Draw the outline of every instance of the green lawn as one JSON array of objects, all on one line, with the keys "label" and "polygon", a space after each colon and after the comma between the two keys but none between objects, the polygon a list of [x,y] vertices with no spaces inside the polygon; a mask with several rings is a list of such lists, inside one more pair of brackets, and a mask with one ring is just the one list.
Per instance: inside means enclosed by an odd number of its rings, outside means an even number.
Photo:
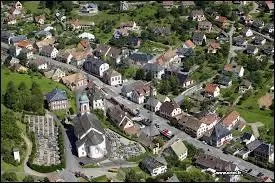
[{"label": "green lawn", "polygon": [[9,81],[13,81],[16,86],[17,86],[21,83],[20,82],[24,81],[27,87],[30,88],[32,84],[33,81],[39,84],[40,87],[43,93],[44,94],[45,94],[51,91],[55,88],[59,88],[65,90],[66,90],[70,103],[75,112],[76,110],[76,104],[75,97],[72,91],[71,91],[64,85],[60,83],[54,81],[50,79],[48,79],[43,76],[31,76],[27,74],[21,74],[14,72],[12,72],[6,68],[2,67],[1,68],[1,88],[4,93],[6,91],[7,85]]},{"label": "green lawn", "polygon": [[28,10],[32,13],[36,13],[36,12],[40,10],[38,10],[39,6],[39,1],[24,1],[23,4],[24,9],[27,10]]},{"label": "green lawn", "polygon": [[106,175],[103,175],[92,179],[91,183],[92,182],[108,182],[109,180]]},{"label": "green lawn", "polygon": [[[270,80],[271,81],[267,81],[262,89],[259,89],[257,93],[255,93],[255,92],[240,105],[238,105],[235,107],[236,109],[246,121],[251,123],[259,121],[265,124],[265,126],[269,128],[274,126],[273,125],[274,121],[273,118],[270,113],[272,112],[269,110],[261,110],[258,105],[258,99],[266,94],[266,93],[272,85],[272,81]],[[250,107],[249,109],[247,108]]]},{"label": "green lawn", "polygon": [[169,49],[169,47],[160,43],[155,42],[151,41],[146,41],[142,43],[140,48],[139,49],[140,52],[148,53],[152,54],[153,53],[160,54],[164,52]]},{"label": "green lawn", "polygon": [[21,165],[17,166],[17,167],[10,164],[8,164],[3,161],[1,161],[1,166],[5,172],[15,172],[19,181],[22,181],[24,179],[25,175],[24,171],[23,162]]}]

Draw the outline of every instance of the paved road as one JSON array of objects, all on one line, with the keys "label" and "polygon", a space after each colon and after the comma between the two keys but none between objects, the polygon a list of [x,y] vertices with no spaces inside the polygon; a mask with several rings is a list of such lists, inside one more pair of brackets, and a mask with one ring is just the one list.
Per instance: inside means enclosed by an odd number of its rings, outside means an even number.
[{"label": "paved road", "polygon": [[229,36],[229,44],[230,44],[228,57],[227,60],[227,64],[230,64],[230,62],[232,55],[234,51],[232,48],[232,36],[234,32],[235,28],[233,24],[232,24],[231,28],[228,34]]},{"label": "paved road", "polygon": [[[239,158],[235,157],[231,155],[224,154],[221,150],[204,144],[196,139],[195,139],[191,137],[185,133],[179,130],[174,127],[170,126],[168,120],[162,118],[154,114],[153,113],[154,122],[152,123],[159,123],[161,127],[162,126],[167,127],[176,135],[178,134],[178,137],[184,139],[198,148],[203,148],[207,153],[211,153],[212,155],[220,157],[228,161],[232,161],[238,164],[241,169],[251,168],[257,171],[257,172],[261,172],[270,177],[273,179],[274,178],[274,174],[273,172],[259,167],[251,163],[245,161]],[[122,103],[128,107],[135,109],[136,108],[140,108],[140,113],[144,116],[148,118],[149,118],[150,114],[146,109],[139,107],[141,106],[121,97],[116,95],[116,98]],[[67,64],[58,62],[51,59],[47,58],[48,61],[59,66],[70,68],[74,67],[74,66]],[[102,87],[104,84],[97,78],[91,75],[87,75],[94,80],[95,84]],[[113,91],[108,94],[112,95],[112,93],[116,93],[117,92]],[[94,174],[94,172],[89,172],[89,174]],[[82,170],[86,171],[88,170],[84,169]],[[209,149],[211,151],[206,151]]]}]

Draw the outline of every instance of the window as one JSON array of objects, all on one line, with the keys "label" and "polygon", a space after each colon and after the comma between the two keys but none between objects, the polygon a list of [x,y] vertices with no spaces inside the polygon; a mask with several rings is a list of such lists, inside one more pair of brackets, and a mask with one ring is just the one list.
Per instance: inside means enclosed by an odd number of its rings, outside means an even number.
[{"label": "window", "polygon": [[88,110],[87,109],[87,106],[85,104],[84,106],[84,111]]}]

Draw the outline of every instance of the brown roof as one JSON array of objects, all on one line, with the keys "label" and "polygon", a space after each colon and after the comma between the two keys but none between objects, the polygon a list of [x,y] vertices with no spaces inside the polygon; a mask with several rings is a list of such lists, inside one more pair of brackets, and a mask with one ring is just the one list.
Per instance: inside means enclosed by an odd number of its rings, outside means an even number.
[{"label": "brown roof", "polygon": [[17,44],[18,47],[25,48],[30,45],[32,45],[32,43],[30,41],[26,40],[21,40],[23,41],[19,41]]},{"label": "brown roof", "polygon": [[224,23],[228,21],[228,19],[226,17],[222,16],[218,16],[217,20],[216,18],[215,20],[221,23]]},{"label": "brown roof", "polygon": [[203,122],[196,118],[190,115],[184,114],[183,113],[178,121],[179,124],[185,126],[183,127],[187,127],[195,131],[197,131],[200,127]]},{"label": "brown roof", "polygon": [[45,20],[45,16],[43,15],[39,15],[41,16],[36,16],[35,19],[36,23],[37,22],[41,19]]},{"label": "brown roof", "polygon": [[16,16],[11,14],[10,13],[7,17],[6,16],[4,20],[7,22],[11,21],[16,19]]},{"label": "brown roof", "polygon": [[160,65],[165,65],[165,63],[169,61],[172,57],[176,56],[177,55],[176,51],[177,52],[175,48],[175,50],[171,50],[171,49],[167,51],[167,52],[156,59],[156,63]]},{"label": "brown roof", "polygon": [[202,122],[208,125],[209,125],[215,122],[220,120],[219,116],[216,114],[208,114],[206,115],[202,118],[201,119]]},{"label": "brown roof", "polygon": [[184,41],[186,42],[184,43],[187,47],[191,48],[195,47],[194,43],[190,40],[186,40],[188,41]]},{"label": "brown roof", "polygon": [[138,128],[137,130],[136,126],[132,126],[128,128],[126,128],[124,129],[125,133],[131,135],[139,134],[138,133]]},{"label": "brown roof", "polygon": [[77,18],[76,20],[72,20],[68,21],[68,23],[77,27],[78,26],[80,26],[80,22]]},{"label": "brown roof", "polygon": [[176,102],[172,101],[168,102],[170,101],[167,101],[163,103],[162,104],[160,108],[160,111],[167,112],[165,113],[171,114],[174,109],[180,108],[180,107]]},{"label": "brown roof", "polygon": [[232,64],[227,64],[224,66],[224,70],[226,71],[233,72],[239,72],[241,68],[241,66],[240,65]]},{"label": "brown roof", "polygon": [[195,163],[198,165],[202,166],[204,169],[205,167],[213,169],[217,171],[234,171],[236,169],[236,165],[232,162],[228,162],[210,155],[204,154],[200,154],[200,155],[196,157],[196,159]]},{"label": "brown roof", "polygon": [[111,47],[107,54],[107,56],[114,58],[117,58],[122,52],[122,50],[114,47]]},{"label": "brown roof", "polygon": [[40,59],[36,59],[34,62],[35,65],[40,66],[38,65],[42,65],[48,62],[44,61],[46,60]]},{"label": "brown roof", "polygon": [[76,74],[69,75],[62,78],[62,82],[65,84],[71,84],[81,80],[86,79],[85,75],[82,73],[74,73]]},{"label": "brown roof", "polygon": [[210,44],[208,48],[209,49],[220,49],[221,48],[219,43],[215,42],[214,42],[210,43]]},{"label": "brown roof", "polygon": [[218,89],[218,85],[216,84],[211,84],[213,83],[209,84],[205,87],[205,91],[208,93],[214,93],[216,89],[217,87]]},{"label": "brown roof", "polygon": [[78,43],[80,44],[85,48],[89,48],[90,46],[89,40],[85,39],[82,40]]},{"label": "brown roof", "polygon": [[240,115],[237,111],[233,111],[225,117],[222,121],[222,124],[225,126],[229,126],[233,123],[232,122],[236,120]]},{"label": "brown roof", "polygon": [[101,44],[97,45],[97,46],[96,50],[102,54],[105,55],[110,48],[110,46],[105,44]]}]

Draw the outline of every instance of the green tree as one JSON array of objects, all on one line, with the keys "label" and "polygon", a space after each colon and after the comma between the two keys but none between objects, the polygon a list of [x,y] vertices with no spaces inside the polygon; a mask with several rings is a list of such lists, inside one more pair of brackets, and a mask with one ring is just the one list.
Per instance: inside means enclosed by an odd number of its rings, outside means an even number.
[{"label": "green tree", "polygon": [[4,103],[7,108],[14,109],[15,105],[15,103],[17,99],[16,97],[18,97],[14,94],[16,94],[16,90],[17,90],[13,82],[14,81],[10,81],[7,86],[7,88],[4,98],[5,103],[4,101]]},{"label": "green tree", "polygon": [[27,64],[27,55],[22,53],[22,52],[16,57],[20,60],[20,64],[26,66]]},{"label": "green tree", "polygon": [[70,13],[73,9],[73,6],[72,1],[62,1],[61,5],[62,7],[63,8],[64,8],[66,13]]},{"label": "green tree", "polygon": [[169,81],[167,80],[162,80],[160,84],[159,85],[159,93],[164,94],[162,95],[167,95],[169,93],[170,89]]},{"label": "green tree", "polygon": [[167,11],[163,8],[162,7],[158,9],[156,16],[156,18],[165,18],[167,15]]},{"label": "green tree", "polygon": [[147,81],[151,81],[155,78],[153,78],[153,74],[150,72],[146,72],[145,76],[145,80]]},{"label": "green tree", "polygon": [[44,98],[41,90],[40,89],[38,84],[34,82],[32,83],[31,92],[31,101],[30,101],[32,105],[31,106],[31,110],[34,112],[42,113],[44,109]]},{"label": "green tree", "polygon": [[140,182],[140,180],[144,178],[142,174],[135,172],[135,170],[131,169],[128,171],[127,172],[125,178],[125,182]]},{"label": "green tree", "polygon": [[181,107],[182,110],[186,111],[190,111],[190,110],[194,105],[189,99],[185,97],[183,101],[183,102],[180,107]]},{"label": "green tree", "polygon": [[34,182],[35,181],[33,177],[29,175],[27,176],[22,180],[25,182]]},{"label": "green tree", "polygon": [[143,69],[138,69],[136,72],[135,76],[135,80],[144,80],[145,78],[145,73]]},{"label": "green tree", "polygon": [[6,182],[17,182],[18,180],[16,174],[17,173],[11,172],[7,172],[3,173],[1,177],[1,181]]},{"label": "green tree", "polygon": [[176,76],[172,75],[174,76],[171,76],[169,79],[169,85],[174,95],[178,95],[179,93],[179,83],[176,77]]},{"label": "green tree", "polygon": [[232,8],[230,4],[226,3],[221,3],[219,6],[218,11],[221,16],[231,17],[232,12]]}]

